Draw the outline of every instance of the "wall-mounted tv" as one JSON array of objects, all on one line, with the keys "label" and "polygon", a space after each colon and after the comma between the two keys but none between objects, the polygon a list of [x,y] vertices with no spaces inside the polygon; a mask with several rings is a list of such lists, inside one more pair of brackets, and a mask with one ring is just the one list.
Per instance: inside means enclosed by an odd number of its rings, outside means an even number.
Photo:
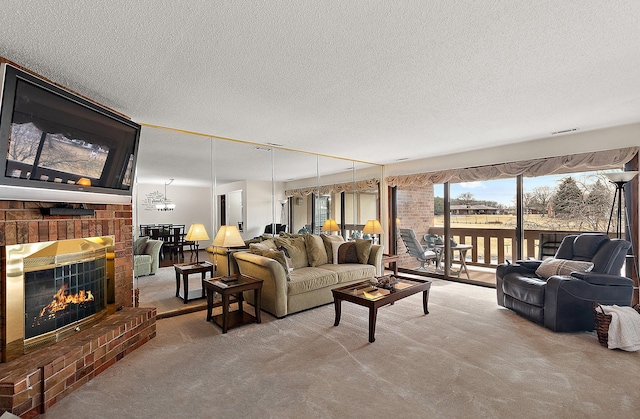
[{"label": "wall-mounted tv", "polygon": [[8,64],[3,63],[0,68],[2,79],[0,118],[0,198],[8,199],[98,203],[107,202],[131,202],[131,197],[140,132],[140,126],[128,119],[66,90]]}]

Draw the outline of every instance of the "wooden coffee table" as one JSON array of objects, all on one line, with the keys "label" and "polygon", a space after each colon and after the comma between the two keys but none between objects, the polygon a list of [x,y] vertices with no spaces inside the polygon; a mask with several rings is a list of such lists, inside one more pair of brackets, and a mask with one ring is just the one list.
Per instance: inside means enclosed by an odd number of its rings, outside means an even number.
[{"label": "wooden coffee table", "polygon": [[431,281],[424,279],[418,279],[399,277],[397,282],[393,290],[388,290],[370,285],[369,281],[365,281],[338,288],[332,290],[335,308],[335,319],[334,326],[338,326],[340,321],[341,313],[341,304],[342,300],[348,301],[369,308],[369,342],[375,342],[375,328],[378,308],[389,304],[419,292],[423,292],[423,310],[425,315],[428,314],[428,297],[431,284]]}]

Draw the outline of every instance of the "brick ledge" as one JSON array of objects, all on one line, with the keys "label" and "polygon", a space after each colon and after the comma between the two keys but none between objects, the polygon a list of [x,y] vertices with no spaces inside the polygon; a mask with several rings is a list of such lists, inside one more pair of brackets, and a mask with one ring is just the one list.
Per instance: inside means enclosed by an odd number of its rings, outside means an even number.
[{"label": "brick ledge", "polygon": [[105,370],[119,360],[156,336],[156,308],[133,308],[129,307],[110,315],[102,321],[95,325],[51,346],[39,349],[7,363],[0,364],[0,412],[8,411],[24,418],[33,418]]}]

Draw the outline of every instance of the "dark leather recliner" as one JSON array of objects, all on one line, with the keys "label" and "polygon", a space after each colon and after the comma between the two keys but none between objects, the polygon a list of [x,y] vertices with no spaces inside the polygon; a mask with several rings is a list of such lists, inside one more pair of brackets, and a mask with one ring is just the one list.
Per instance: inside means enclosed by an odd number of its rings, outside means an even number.
[{"label": "dark leather recliner", "polygon": [[597,302],[604,305],[614,305],[627,306],[631,305],[633,290],[633,281],[619,275],[630,245],[628,241],[617,239],[610,239],[607,235],[599,233],[586,233],[578,235],[571,235],[564,238],[554,257],[560,259],[590,261],[595,265],[590,272],[574,272],[566,276],[552,276],[545,280],[537,276],[535,272],[542,262],[537,260],[518,261],[514,264],[500,264],[496,271],[498,304],[513,310],[523,317],[557,332],[588,331],[595,329],[592,303]]}]

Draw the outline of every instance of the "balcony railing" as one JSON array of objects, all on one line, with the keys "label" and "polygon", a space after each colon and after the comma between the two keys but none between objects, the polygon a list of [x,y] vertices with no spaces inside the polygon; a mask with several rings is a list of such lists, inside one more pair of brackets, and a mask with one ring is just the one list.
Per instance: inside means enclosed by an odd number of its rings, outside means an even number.
[{"label": "balcony railing", "polygon": [[[507,259],[512,261],[516,260],[515,231],[511,229],[486,228],[482,229],[474,228],[450,228],[451,237],[458,243],[463,244],[470,244],[474,247],[467,254],[467,259],[466,263],[469,265],[496,268],[497,264],[504,263]],[[532,258],[538,258],[539,237],[541,233],[553,233],[567,235],[581,233],[574,231],[525,230],[524,233],[523,259]],[[428,233],[444,236],[444,227],[430,227]]]}]

